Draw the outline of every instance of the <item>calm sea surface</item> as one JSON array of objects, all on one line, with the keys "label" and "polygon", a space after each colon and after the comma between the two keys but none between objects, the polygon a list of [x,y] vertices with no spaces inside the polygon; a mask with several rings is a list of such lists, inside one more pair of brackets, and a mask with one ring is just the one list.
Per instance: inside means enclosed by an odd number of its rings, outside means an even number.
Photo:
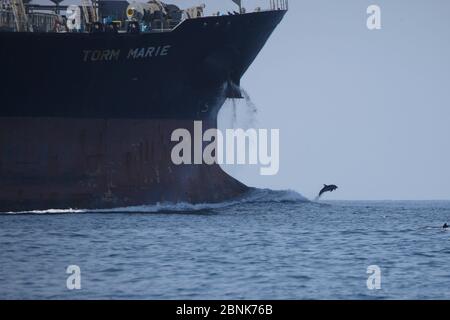
[{"label": "calm sea surface", "polygon": [[[443,222],[450,222],[450,202],[333,202],[317,203],[305,201],[301,196],[293,192],[257,190],[243,200],[216,205],[166,205],[120,209],[110,212],[54,211],[0,215],[0,298],[5,299],[240,299],[431,299],[450,299],[450,232],[442,229]],[[66,286],[66,268],[70,265],[78,265],[81,271],[81,290],[68,290]],[[367,267],[377,264],[381,271],[381,290],[367,289]]]}]

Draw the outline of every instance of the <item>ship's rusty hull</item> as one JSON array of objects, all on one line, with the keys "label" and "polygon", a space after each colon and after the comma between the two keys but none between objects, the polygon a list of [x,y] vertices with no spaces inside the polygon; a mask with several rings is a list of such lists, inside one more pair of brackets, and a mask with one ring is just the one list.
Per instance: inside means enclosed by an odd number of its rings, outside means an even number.
[{"label": "ship's rusty hull", "polygon": [[[0,172],[2,179],[0,185],[0,207],[2,211],[18,211],[42,209],[79,208],[108,208],[139,205],[161,202],[218,202],[238,196],[247,190],[246,186],[229,176],[217,165],[174,165],[171,159],[171,150],[176,142],[171,142],[171,133],[178,128],[186,128],[193,133],[193,122],[184,120],[179,121],[155,119],[150,120],[122,119],[107,120],[91,119],[32,118],[1,118],[0,123]],[[203,121],[205,127],[215,127]]]}]

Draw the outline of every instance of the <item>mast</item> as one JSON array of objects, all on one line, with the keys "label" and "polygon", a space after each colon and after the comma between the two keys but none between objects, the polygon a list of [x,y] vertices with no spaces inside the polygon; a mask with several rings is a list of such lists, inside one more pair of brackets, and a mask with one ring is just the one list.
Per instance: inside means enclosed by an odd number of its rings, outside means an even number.
[{"label": "mast", "polygon": [[[10,6],[11,6],[14,18],[16,29],[18,32],[33,31],[32,27],[29,23],[28,18],[23,1],[21,0],[9,0],[9,2]],[[8,0],[5,0],[5,2],[8,2]]]},{"label": "mast", "polygon": [[81,0],[81,3],[82,9],[86,24],[90,24],[98,21],[98,18],[96,2],[95,0]]}]

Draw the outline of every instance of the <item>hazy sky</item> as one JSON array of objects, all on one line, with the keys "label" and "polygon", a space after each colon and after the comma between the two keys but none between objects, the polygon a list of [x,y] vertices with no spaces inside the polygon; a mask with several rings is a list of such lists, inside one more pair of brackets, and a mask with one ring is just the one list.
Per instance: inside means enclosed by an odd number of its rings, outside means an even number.
[{"label": "hazy sky", "polygon": [[[295,190],[310,198],[314,197],[324,183],[335,183],[341,187],[335,194],[327,195],[327,199],[450,199],[450,35],[450,0],[290,0],[290,10],[242,81],[242,86],[248,91],[258,108],[257,123],[260,128],[280,128],[281,142],[280,173],[275,177],[260,177],[257,168],[233,168],[228,171],[242,181],[253,186]],[[175,0],[170,2],[185,7],[206,2],[210,12],[230,10],[235,7],[231,0]],[[382,30],[371,31],[366,28],[366,8],[372,4],[380,5],[382,12]],[[243,0],[244,6],[251,10],[257,6],[268,7],[269,0]],[[220,123],[227,123],[230,113],[227,104]]]},{"label": "hazy sky", "polygon": [[[259,109],[258,122],[260,127],[281,128],[281,162],[279,175],[274,177],[260,177],[257,170],[235,169],[231,173],[250,185],[283,189],[290,188],[312,198],[324,183],[337,183],[341,188],[335,193],[326,197],[332,199],[450,199],[450,0],[401,0],[379,1],[351,0],[290,0],[290,11],[246,75],[242,83]],[[382,12],[382,30],[371,31],[366,28],[366,8],[372,4],[380,5]],[[251,6],[269,1],[244,1]]]}]

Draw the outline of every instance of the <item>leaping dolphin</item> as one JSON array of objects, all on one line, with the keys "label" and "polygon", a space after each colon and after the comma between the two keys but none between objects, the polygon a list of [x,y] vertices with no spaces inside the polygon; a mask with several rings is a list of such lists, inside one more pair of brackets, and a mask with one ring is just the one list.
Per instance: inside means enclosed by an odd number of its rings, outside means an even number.
[{"label": "leaping dolphin", "polygon": [[328,185],[324,184],[324,187],[322,189],[319,193],[318,197],[320,198],[323,194],[327,192],[332,192],[339,188],[335,185]]}]

